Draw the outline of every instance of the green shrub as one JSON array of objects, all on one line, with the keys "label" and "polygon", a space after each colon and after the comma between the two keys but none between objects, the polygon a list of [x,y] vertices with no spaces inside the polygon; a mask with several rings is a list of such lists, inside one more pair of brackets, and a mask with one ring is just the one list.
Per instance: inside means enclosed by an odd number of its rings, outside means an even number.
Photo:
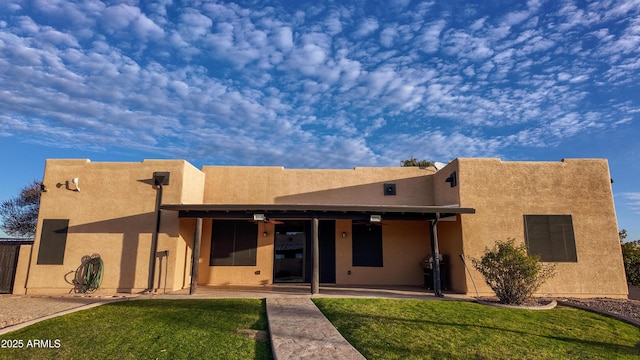
[{"label": "green shrub", "polygon": [[636,286],[640,286],[640,240],[634,240],[636,241],[625,242],[621,242],[622,251],[625,270],[627,281],[629,283]]},{"label": "green shrub", "polygon": [[492,250],[487,248],[481,259],[472,259],[472,263],[475,269],[481,273],[487,283],[502,303],[516,305],[525,304],[533,299],[533,294],[544,282],[555,274],[555,267],[550,264],[541,264],[539,256],[528,256],[525,244],[515,246],[515,239],[509,239],[505,242],[498,241]]}]

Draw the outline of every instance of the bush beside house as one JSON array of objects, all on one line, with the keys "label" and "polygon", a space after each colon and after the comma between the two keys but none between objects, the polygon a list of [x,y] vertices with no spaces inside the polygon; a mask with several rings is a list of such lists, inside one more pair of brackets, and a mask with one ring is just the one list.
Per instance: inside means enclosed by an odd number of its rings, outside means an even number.
[{"label": "bush beside house", "polygon": [[509,239],[505,242],[498,241],[492,250],[487,248],[481,259],[472,259],[472,263],[475,269],[480,272],[488,284],[502,303],[513,305],[521,305],[532,301],[533,295],[546,280],[554,276],[555,270],[553,265],[540,263],[540,256],[528,256],[525,244],[515,246],[515,239]]}]

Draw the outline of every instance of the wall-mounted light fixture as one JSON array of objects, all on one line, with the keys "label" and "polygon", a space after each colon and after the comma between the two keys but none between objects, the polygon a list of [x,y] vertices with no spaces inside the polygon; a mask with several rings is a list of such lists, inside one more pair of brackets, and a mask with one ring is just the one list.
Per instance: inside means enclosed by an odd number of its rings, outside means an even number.
[{"label": "wall-mounted light fixture", "polygon": [[268,232],[266,231],[263,232],[263,237],[267,238],[266,237],[268,236]]},{"label": "wall-mounted light fixture", "polygon": [[253,214],[253,220],[256,221],[266,221],[266,217],[265,214],[257,213],[255,214]]},{"label": "wall-mounted light fixture", "polygon": [[347,235],[346,231],[343,231],[341,235],[343,237],[341,238],[346,238],[347,236]]},{"label": "wall-mounted light fixture", "polygon": [[382,216],[380,215],[371,215],[370,217],[370,221],[371,223],[380,222],[382,221]]},{"label": "wall-mounted light fixture", "polygon": [[75,187],[75,191],[80,192],[79,183],[79,179],[78,177],[74,177],[73,179],[72,177],[72,183],[73,183]]},{"label": "wall-mounted light fixture", "polygon": [[446,182],[450,183],[450,187],[454,187],[457,186],[457,175],[455,171],[451,173],[448,178],[445,179],[445,183]]}]

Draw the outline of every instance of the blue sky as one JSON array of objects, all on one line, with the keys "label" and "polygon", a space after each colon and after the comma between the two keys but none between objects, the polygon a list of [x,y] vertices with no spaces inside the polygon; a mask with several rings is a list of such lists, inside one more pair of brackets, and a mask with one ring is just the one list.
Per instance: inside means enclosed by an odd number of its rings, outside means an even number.
[{"label": "blue sky", "polygon": [[181,158],[197,165],[282,165],[287,167],[350,168],[357,166],[397,166],[408,157],[446,161],[459,157],[498,157],[504,160],[558,161],[563,158],[608,158],[620,228],[627,228],[631,238],[640,238],[640,29],[640,1],[335,1],[122,1],[4,0],[0,2],[0,169],[0,199],[10,198],[31,180],[42,178],[45,158],[89,158],[93,161],[140,161],[146,158]]}]

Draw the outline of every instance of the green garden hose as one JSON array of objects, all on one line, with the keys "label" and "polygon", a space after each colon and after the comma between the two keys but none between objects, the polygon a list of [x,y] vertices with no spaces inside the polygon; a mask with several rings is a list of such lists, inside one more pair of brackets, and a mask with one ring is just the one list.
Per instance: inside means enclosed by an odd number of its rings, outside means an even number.
[{"label": "green garden hose", "polygon": [[85,293],[91,293],[100,288],[103,270],[103,262],[99,254],[93,254],[95,255],[83,257],[81,265],[77,268],[74,281],[76,292]]}]

